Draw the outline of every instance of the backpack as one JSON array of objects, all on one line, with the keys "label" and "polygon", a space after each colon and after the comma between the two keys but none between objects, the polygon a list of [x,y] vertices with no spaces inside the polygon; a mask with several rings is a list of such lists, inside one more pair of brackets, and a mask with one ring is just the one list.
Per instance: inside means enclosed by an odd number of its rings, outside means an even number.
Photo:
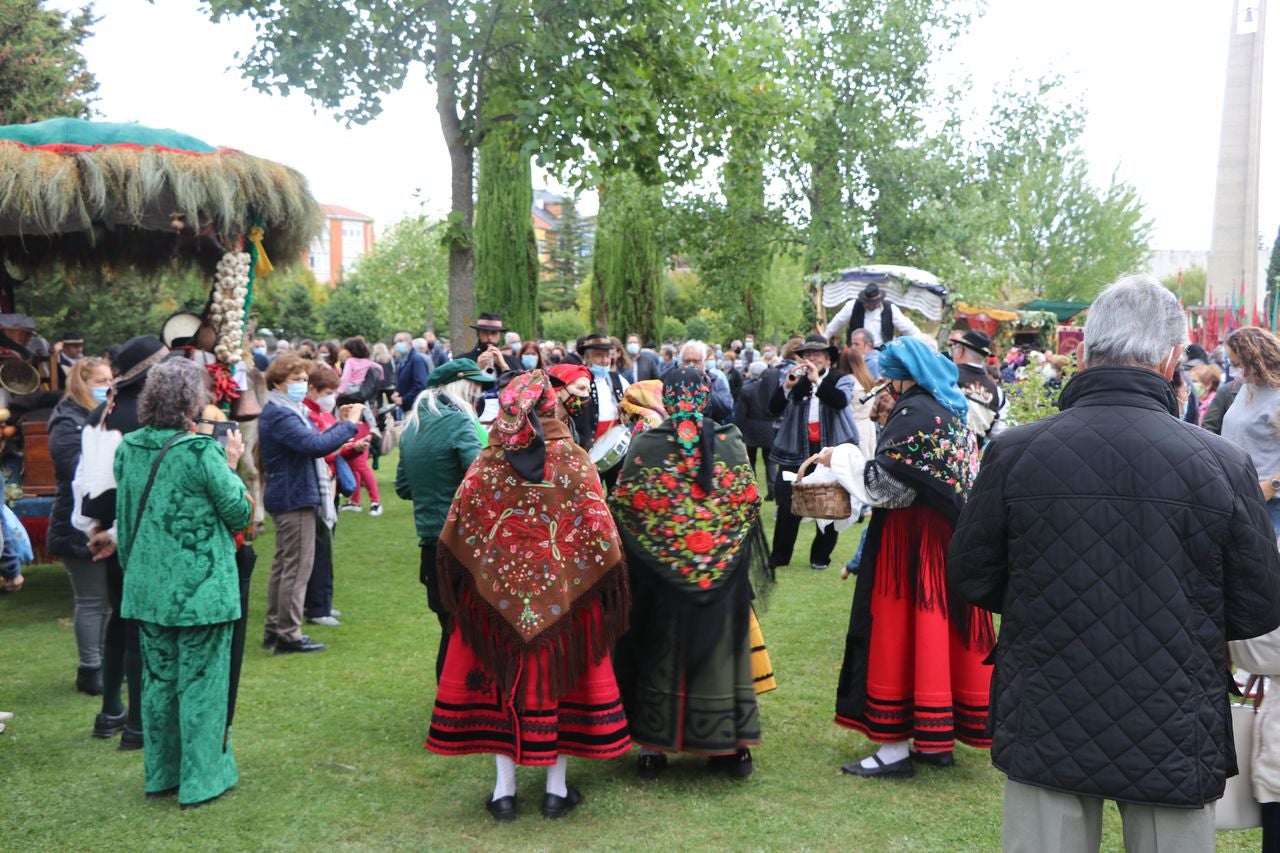
[{"label": "backpack", "polygon": [[380,395],[382,386],[384,382],[384,376],[382,367],[375,363],[365,374],[357,392],[361,400],[370,405],[375,405]]}]

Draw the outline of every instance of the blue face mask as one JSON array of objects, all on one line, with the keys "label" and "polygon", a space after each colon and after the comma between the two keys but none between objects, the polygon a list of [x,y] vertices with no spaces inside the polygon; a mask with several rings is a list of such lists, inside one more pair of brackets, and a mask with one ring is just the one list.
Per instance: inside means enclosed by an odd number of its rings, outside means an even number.
[{"label": "blue face mask", "polygon": [[754,345],[752,341],[746,341],[743,346],[744,351],[749,351],[753,349]]},{"label": "blue face mask", "polygon": [[590,371],[595,378],[607,378],[610,372],[608,365],[594,365],[590,365]]},{"label": "blue face mask", "polygon": [[256,347],[252,349],[252,353],[256,355],[265,356],[267,355],[267,351],[265,347]]},{"label": "blue face mask", "polygon": [[98,404],[106,403],[108,396],[109,388],[107,385],[102,387],[95,387],[91,388],[92,395]]},{"label": "blue face mask", "polygon": [[640,346],[635,343],[629,343],[626,345],[626,349],[629,354],[633,356],[637,355],[640,351]]},{"label": "blue face mask", "polygon": [[409,346],[405,342],[401,341],[394,344],[394,348],[397,353],[402,356],[407,355],[409,351]]},{"label": "blue face mask", "polygon": [[290,400],[296,403],[300,403],[305,399],[308,386],[308,382],[298,382],[294,383],[287,383],[286,388],[286,394]]},{"label": "blue face mask", "polygon": [[537,357],[534,355],[521,355],[521,363],[526,370],[533,370],[537,365]]}]

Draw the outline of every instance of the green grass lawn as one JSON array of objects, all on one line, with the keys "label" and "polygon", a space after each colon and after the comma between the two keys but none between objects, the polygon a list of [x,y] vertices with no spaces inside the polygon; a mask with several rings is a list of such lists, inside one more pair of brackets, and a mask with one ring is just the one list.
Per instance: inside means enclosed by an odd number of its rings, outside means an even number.
[{"label": "green grass lawn", "polygon": [[[233,739],[241,778],[238,787],[208,807],[182,813],[173,800],[149,801],[143,797],[142,755],[89,736],[99,701],[74,691],[76,663],[70,588],[62,565],[29,566],[24,591],[0,598],[0,709],[17,712],[0,742],[0,850],[176,849],[645,849],[990,850],[999,848],[1002,776],[990,766],[988,754],[961,746],[954,769],[920,768],[913,780],[856,779],[839,774],[840,765],[873,751],[866,739],[832,724],[833,696],[854,583],[840,581],[837,567],[854,552],[861,527],[843,534],[830,571],[812,572],[806,559],[813,526],[803,526],[794,567],[779,570],[779,583],[761,620],[780,688],[760,698],[765,742],[754,752],[756,773],[744,782],[708,775],[697,757],[678,757],[660,780],[642,783],[634,774],[634,755],[612,762],[570,761],[569,781],[583,790],[586,801],[571,817],[555,823],[539,815],[544,771],[518,770],[523,816],[513,824],[496,825],[481,805],[493,785],[493,761],[488,755],[446,759],[423,750],[434,691],[433,665],[438,629],[418,580],[418,552],[410,508],[391,491],[395,462],[385,460],[379,475],[386,511],[381,518],[343,513],[336,540],[336,606],[343,612],[341,628],[309,628],[329,649],[321,654],[274,656],[258,649],[273,542],[270,533],[258,542],[246,657]],[[1258,850],[1257,831],[1219,834],[1219,850]],[[1104,849],[1121,849],[1118,814],[1108,806]],[[772,528],[773,504],[765,504],[766,527]]]}]

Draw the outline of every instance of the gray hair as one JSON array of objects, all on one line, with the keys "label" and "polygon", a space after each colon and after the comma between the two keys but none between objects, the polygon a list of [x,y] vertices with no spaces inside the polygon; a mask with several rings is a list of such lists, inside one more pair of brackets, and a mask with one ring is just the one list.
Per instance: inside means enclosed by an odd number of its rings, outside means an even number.
[{"label": "gray hair", "polygon": [[427,349],[427,343],[425,338],[418,337],[413,339],[411,343],[415,350],[416,350],[420,353],[426,353]]},{"label": "gray hair", "polygon": [[482,396],[482,387],[470,379],[460,378],[442,386],[423,390],[406,413],[404,419],[404,430],[418,429],[419,412],[425,407],[432,415],[440,415],[439,402],[441,398],[445,398],[457,408],[469,416],[473,422],[478,423],[478,417],[475,412],[474,404]]},{"label": "gray hair", "polygon": [[141,425],[163,429],[185,429],[198,417],[201,410],[209,401],[210,397],[206,383],[206,372],[193,362],[184,358],[175,358],[149,368],[138,402],[138,414]]},{"label": "gray hair", "polygon": [[764,374],[768,367],[763,360],[759,359],[751,362],[748,368],[748,378],[753,379],[757,379]]},{"label": "gray hair", "polygon": [[1149,275],[1135,275],[1122,278],[1105,288],[1094,301],[1085,323],[1084,340],[1084,363],[1086,367],[1109,365],[1130,365],[1156,369],[1166,362],[1172,350],[1185,344],[1187,335],[1186,318],[1175,294]]},{"label": "gray hair", "polygon": [[700,340],[692,339],[683,344],[679,351],[679,360],[683,363],[685,359],[685,353],[693,349],[697,354],[697,361],[699,365],[705,363],[707,359],[707,355],[708,345]]}]

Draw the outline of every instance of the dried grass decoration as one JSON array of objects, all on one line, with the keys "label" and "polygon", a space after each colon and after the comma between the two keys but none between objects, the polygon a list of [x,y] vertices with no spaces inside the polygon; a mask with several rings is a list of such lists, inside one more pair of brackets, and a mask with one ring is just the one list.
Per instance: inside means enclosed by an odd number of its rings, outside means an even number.
[{"label": "dried grass decoration", "polygon": [[57,119],[33,124],[0,126],[0,247],[9,261],[28,269],[50,263],[154,269],[171,261],[175,253],[175,235],[169,224],[176,210],[190,223],[208,223],[217,234],[233,239],[246,235],[251,224],[263,225],[265,247],[280,264],[298,261],[323,226],[323,216],[302,175],[291,168],[232,149],[214,147],[185,134],[130,125]]}]

